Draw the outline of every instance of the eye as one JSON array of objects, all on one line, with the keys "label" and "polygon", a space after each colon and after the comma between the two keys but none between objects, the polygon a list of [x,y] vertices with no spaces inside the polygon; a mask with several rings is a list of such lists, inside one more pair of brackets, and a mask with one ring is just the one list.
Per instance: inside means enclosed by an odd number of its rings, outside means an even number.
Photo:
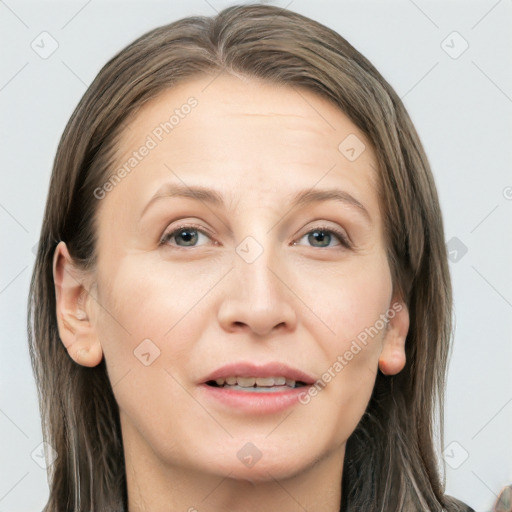
[{"label": "eye", "polygon": [[[164,234],[160,241],[161,246],[165,244],[182,248],[204,245],[198,243],[201,238],[212,239],[206,230],[191,224],[187,225],[182,225],[175,229]],[[292,245],[298,245],[301,240],[307,237],[307,241],[311,244],[312,247],[323,248],[337,247],[341,246],[346,248],[350,248],[350,244],[345,234],[332,228],[324,227],[316,227],[306,233],[296,242]],[[331,242],[339,242],[333,244]]]},{"label": "eye", "polygon": [[[307,237],[307,241],[311,244],[312,247],[322,248],[339,247],[339,246],[347,248],[351,247],[349,242],[347,236],[340,231],[331,228],[319,226],[309,231],[300,238],[299,241]],[[339,241],[332,246],[331,244],[333,241]],[[294,245],[298,245],[299,243],[295,241]]]},{"label": "eye", "polygon": [[[201,237],[210,238],[210,237],[206,231],[194,225],[182,225],[172,231],[165,233],[160,240],[161,245],[167,244],[172,246],[173,245],[180,247],[195,247],[199,245],[198,242]],[[170,243],[173,239],[174,243]]]}]

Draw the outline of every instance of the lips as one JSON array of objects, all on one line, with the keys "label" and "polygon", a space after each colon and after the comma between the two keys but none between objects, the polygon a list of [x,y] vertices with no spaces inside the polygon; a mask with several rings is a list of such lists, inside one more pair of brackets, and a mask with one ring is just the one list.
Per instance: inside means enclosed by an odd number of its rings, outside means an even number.
[{"label": "lips", "polygon": [[311,375],[283,363],[275,362],[258,364],[246,362],[229,364],[214,371],[199,382],[198,391],[205,405],[215,408],[222,414],[237,415],[270,415],[284,411],[299,404],[299,397],[316,381]]},{"label": "lips", "polygon": [[305,386],[313,383],[314,379],[306,373],[282,363],[275,362],[259,365],[252,363],[242,362],[224,366],[211,373],[203,382],[207,385],[214,387],[219,387],[244,391],[248,391],[261,389],[270,391],[283,390],[287,390]]},{"label": "lips", "polygon": [[213,386],[242,390],[243,391],[252,391],[265,390],[272,391],[292,389],[306,385],[302,382],[286,378],[284,376],[264,377],[250,377],[232,376],[225,378],[220,378],[213,381],[208,381],[207,384]]}]

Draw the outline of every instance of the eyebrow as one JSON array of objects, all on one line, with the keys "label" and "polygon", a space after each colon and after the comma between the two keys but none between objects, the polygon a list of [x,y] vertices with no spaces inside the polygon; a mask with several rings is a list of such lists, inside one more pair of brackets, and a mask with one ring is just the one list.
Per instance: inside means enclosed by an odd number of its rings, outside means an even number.
[{"label": "eyebrow", "polygon": [[[146,205],[141,214],[141,218],[153,203],[163,198],[174,197],[178,197],[195,199],[213,206],[220,207],[224,206],[224,200],[221,193],[213,189],[202,186],[190,186],[174,183],[166,183],[159,188]],[[350,194],[345,191],[333,188],[326,189],[310,189],[300,190],[292,196],[291,203],[291,209],[300,206],[306,206],[310,204],[326,201],[336,201],[355,208],[371,223],[371,218],[368,211],[363,204]]]}]

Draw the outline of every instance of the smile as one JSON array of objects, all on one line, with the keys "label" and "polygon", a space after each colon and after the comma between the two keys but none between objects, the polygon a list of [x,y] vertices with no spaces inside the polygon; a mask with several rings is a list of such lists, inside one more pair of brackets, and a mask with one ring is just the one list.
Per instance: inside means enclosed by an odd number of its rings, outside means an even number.
[{"label": "smile", "polygon": [[212,372],[200,382],[199,390],[206,402],[228,414],[257,415],[262,415],[277,413],[299,404],[299,396],[306,391],[315,381],[314,376],[280,362],[270,362],[257,364],[252,362],[244,361],[235,363],[229,364]]},{"label": "smile", "polygon": [[234,390],[260,393],[271,392],[279,392],[286,391],[300,387],[305,386],[305,382],[287,378],[283,376],[267,377],[250,377],[233,376],[225,378],[219,378],[215,380],[209,380],[206,384],[210,386]]}]

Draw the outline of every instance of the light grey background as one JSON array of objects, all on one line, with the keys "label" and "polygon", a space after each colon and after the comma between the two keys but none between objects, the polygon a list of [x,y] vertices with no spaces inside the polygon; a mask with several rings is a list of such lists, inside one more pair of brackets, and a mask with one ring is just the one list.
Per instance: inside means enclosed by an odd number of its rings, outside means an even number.
[{"label": "light grey background", "polygon": [[[395,1],[327,1],[285,0],[271,3],[303,13],[335,29],[372,61],[402,97],[423,140],[432,165],[442,203],[455,295],[456,332],[450,368],[446,405],[445,448],[447,492],[467,502],[478,511],[490,510],[501,487],[512,482],[512,273],[511,268],[512,164],[512,0],[450,1],[405,0]],[[76,1],[56,2],[0,0],[0,43],[2,50],[0,85],[1,130],[0,213],[0,294],[1,318],[0,401],[0,512],[37,511],[44,506],[48,491],[40,454],[41,432],[34,381],[29,362],[25,328],[26,300],[34,258],[33,246],[37,243],[53,158],[64,126],[83,93],[103,64],[117,51],[151,28],[194,14],[211,15],[234,2],[208,0],[153,2]],[[53,37],[59,47],[49,56],[39,54],[50,51]]]}]

